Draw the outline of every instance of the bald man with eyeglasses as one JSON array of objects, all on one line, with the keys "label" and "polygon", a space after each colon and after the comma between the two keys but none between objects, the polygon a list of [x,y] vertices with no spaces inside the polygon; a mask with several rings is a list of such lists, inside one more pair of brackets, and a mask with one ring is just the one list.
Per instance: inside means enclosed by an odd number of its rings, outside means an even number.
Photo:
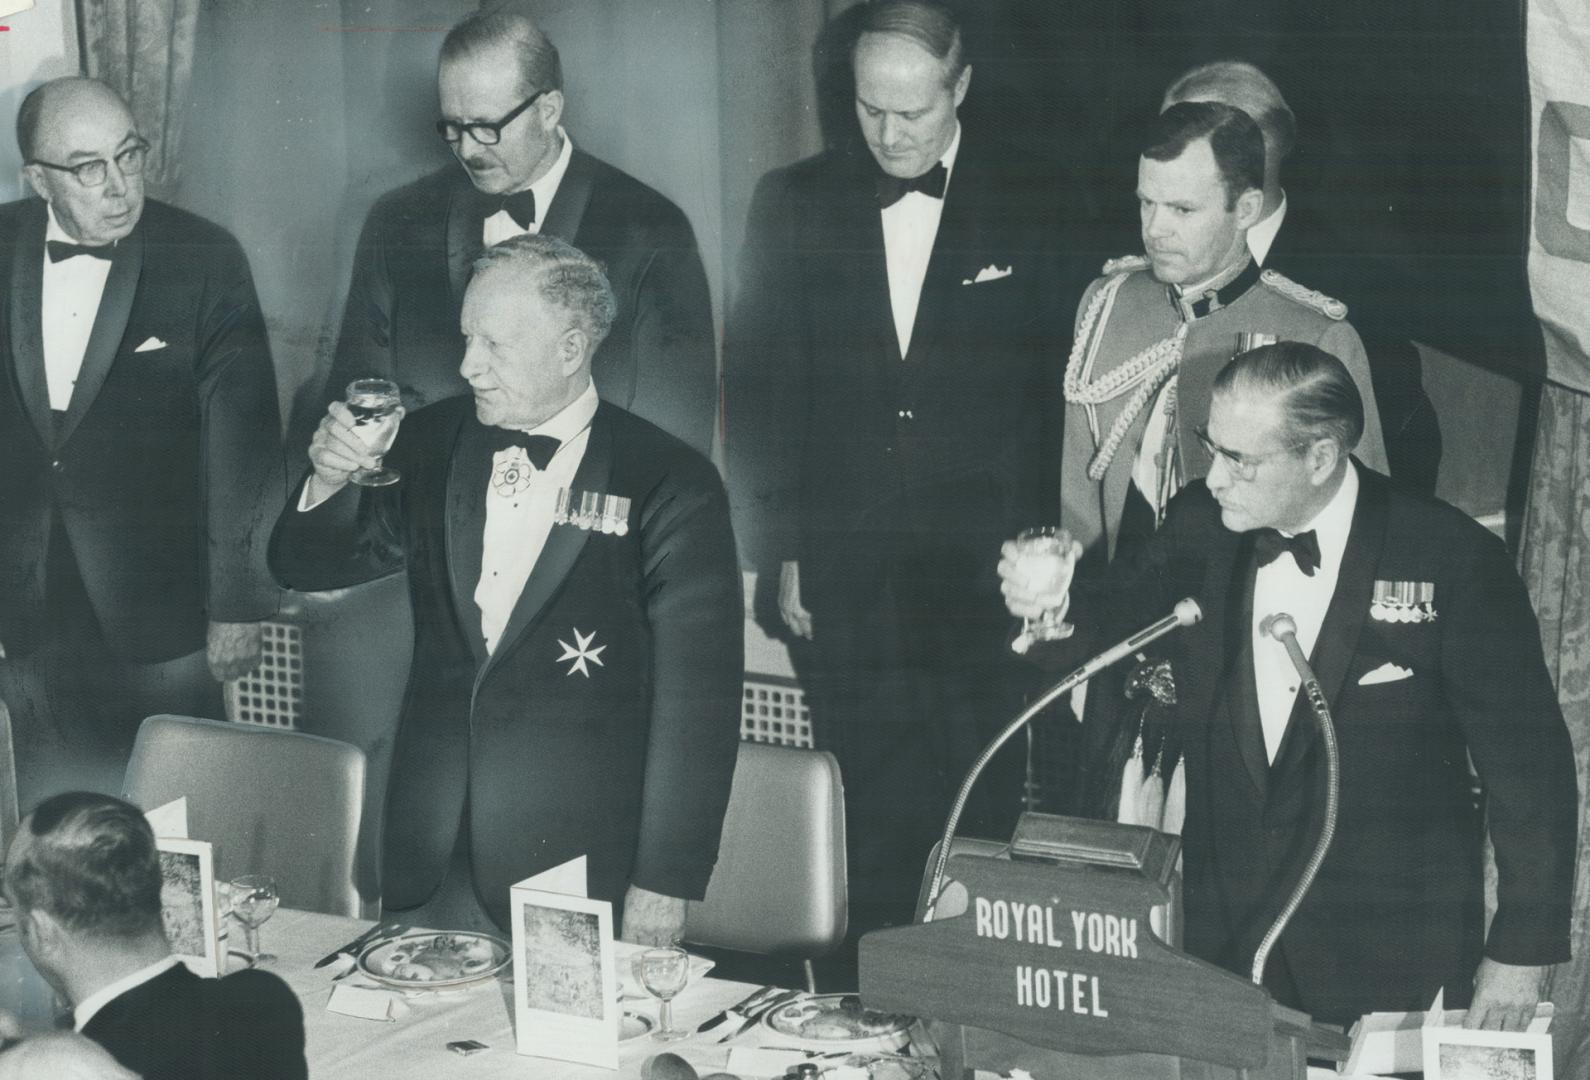
[{"label": "bald man with eyeglasses", "polygon": [[71,76],[45,83],[26,96],[17,115],[17,137],[34,196],[0,207],[0,584],[0,694],[11,711],[22,805],[67,788],[116,792],[138,723],[152,712],[221,716],[220,682],[254,668],[260,652],[260,621],[276,611],[278,593],[263,565],[270,515],[285,491],[275,374],[247,260],[232,236],[212,223],[144,196],[148,144],[120,96],[99,81]]}]

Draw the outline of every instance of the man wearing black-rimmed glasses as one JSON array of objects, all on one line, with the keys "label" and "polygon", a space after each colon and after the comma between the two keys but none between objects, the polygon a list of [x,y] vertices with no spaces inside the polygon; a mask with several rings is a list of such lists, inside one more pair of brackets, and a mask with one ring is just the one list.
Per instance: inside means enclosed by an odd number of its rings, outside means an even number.
[{"label": "man wearing black-rimmed glasses", "polygon": [[457,326],[473,262],[485,247],[524,233],[547,233],[564,239],[603,262],[618,299],[618,319],[594,361],[593,379],[603,398],[650,420],[704,452],[710,450],[716,409],[716,367],[713,324],[707,281],[690,223],[676,205],[643,183],[575,147],[561,122],[564,100],[561,66],[556,48],[526,15],[503,11],[473,15],[452,28],[442,44],[438,75],[440,117],[435,126],[463,169],[445,168],[386,194],[373,207],[363,227],[335,359],[324,394],[339,400],[348,380],[375,373],[399,382],[409,409],[469,391],[458,370],[465,346]]},{"label": "man wearing black-rimmed glasses", "polygon": [[233,237],[209,222],[144,196],[144,168],[149,148],[120,97],[97,81],[73,77],[48,82],[25,97],[16,127],[27,179],[38,196],[0,207],[0,579],[0,693],[11,711],[23,804],[68,787],[117,791],[136,726],[150,712],[221,715],[217,679],[233,678],[252,668],[260,650],[258,621],[275,612],[277,593],[264,569],[263,506],[280,500],[284,486],[274,371],[246,258]]}]

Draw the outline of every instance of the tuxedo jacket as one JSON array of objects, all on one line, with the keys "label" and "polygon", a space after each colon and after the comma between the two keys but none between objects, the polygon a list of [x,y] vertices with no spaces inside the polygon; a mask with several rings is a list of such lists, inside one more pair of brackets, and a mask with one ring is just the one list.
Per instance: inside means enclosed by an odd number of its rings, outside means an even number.
[{"label": "tuxedo jacket", "polygon": [[[743,662],[743,603],[726,500],[717,473],[706,459],[650,424],[607,403],[599,405],[572,489],[631,499],[625,536],[555,524],[493,654],[486,655],[474,593],[481,568],[486,492],[493,456],[470,399],[457,397],[407,416],[387,461],[403,473],[399,485],[378,489],[346,488],[309,512],[287,506],[272,542],[272,566],[283,584],[300,589],[336,588],[380,576],[406,560],[415,625],[414,657],[395,743],[385,822],[384,899],[396,909],[419,904],[441,883],[463,816],[477,890],[489,914],[506,927],[510,884],[579,855],[588,855],[590,895],[618,903],[629,882],[666,895],[700,899],[714,864],[737,749]],[[595,657],[577,666],[578,652]]]},{"label": "tuxedo jacket", "polygon": [[917,578],[947,590],[946,603],[1000,611],[991,553],[1013,530],[1056,518],[1062,410],[1059,386],[1074,304],[1093,261],[1078,245],[1081,224],[1065,217],[1083,198],[1056,171],[963,127],[906,355],[901,356],[891,306],[874,160],[865,149],[836,150],[768,175],[758,187],[750,214],[742,293],[725,342],[725,410],[729,471],[748,559],[762,566],[798,558],[804,602],[816,613],[866,602],[878,586],[878,569],[906,552],[921,560]]},{"label": "tuxedo jacket", "polygon": [[1409,294],[1410,285],[1391,267],[1391,260],[1352,250],[1322,217],[1291,202],[1264,264],[1344,302],[1368,354],[1369,369],[1392,474],[1399,484],[1430,495],[1434,492],[1442,451],[1441,429],[1434,408],[1422,385],[1422,363],[1419,352],[1408,338],[1409,313],[1423,303]]},{"label": "tuxedo jacket", "polygon": [[[11,657],[28,654],[40,644],[45,614],[46,549],[51,542],[69,542],[106,642],[114,654],[138,663],[170,659],[203,646],[207,621],[257,621],[275,612],[278,600],[263,561],[272,510],[283,497],[284,479],[276,384],[264,326],[246,257],[230,234],[201,218],[149,199],[138,224],[114,249],[110,270],[69,408],[58,430],[51,413],[42,346],[42,272],[47,213],[45,202],[31,198],[0,207],[0,597],[0,640]],[[65,537],[52,537],[53,521],[64,525]]]},{"label": "tuxedo jacket", "polygon": [[[1449,505],[1409,493],[1360,465],[1361,487],[1339,576],[1311,660],[1332,714],[1340,749],[1340,809],[1336,835],[1318,878],[1279,943],[1307,1011],[1326,1021],[1346,1022],[1368,1011],[1422,1009],[1444,985],[1449,1004],[1466,1005],[1480,952],[1504,963],[1538,965],[1567,960],[1577,806],[1571,744],[1542,655],[1537,623],[1525,591],[1500,541]],[[1245,975],[1257,946],[1301,873],[1323,822],[1325,766],[1321,735],[1301,694],[1272,764],[1267,763],[1254,693],[1239,707],[1253,676],[1248,641],[1254,576],[1253,535],[1228,531],[1204,483],[1183,489],[1159,533],[1090,582],[1078,581],[1070,618],[1080,629],[1069,656],[1147,625],[1187,595],[1200,602],[1204,620],[1169,639],[1177,699],[1174,714],[1186,763],[1185,881],[1186,949]],[[1431,584],[1434,619],[1396,622],[1372,611],[1376,581]],[[1487,822],[1499,873],[1497,910],[1487,936],[1483,930],[1482,844]],[[1483,812],[1471,795],[1470,758],[1484,787]]]},{"label": "tuxedo jacket", "polygon": [[[717,403],[715,334],[707,280],[690,223],[678,207],[650,187],[577,148],[549,208],[537,208],[543,234],[559,236],[603,263],[619,304],[616,322],[593,359],[593,378],[602,397],[657,424],[705,454],[711,450]],[[340,400],[349,380],[374,374],[400,383],[410,412],[425,404],[469,392],[458,370],[465,350],[459,323],[463,296],[483,247],[482,230],[490,199],[477,191],[461,168],[453,164],[382,196],[370,211],[361,235],[337,350],[326,389],[326,400]]]},{"label": "tuxedo jacket", "polygon": [[146,1080],[294,1080],[307,1077],[303,1012],[297,997],[277,975],[253,968],[218,978],[201,978],[179,964],[151,980],[120,995],[93,1014],[82,1033],[104,1047],[122,1065]]}]

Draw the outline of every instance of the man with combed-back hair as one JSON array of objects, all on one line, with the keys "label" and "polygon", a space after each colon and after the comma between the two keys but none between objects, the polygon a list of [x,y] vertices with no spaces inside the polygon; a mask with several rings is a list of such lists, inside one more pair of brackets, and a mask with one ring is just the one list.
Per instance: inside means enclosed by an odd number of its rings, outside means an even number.
[{"label": "man with combed-back hair", "polygon": [[[1010,611],[1021,618],[1067,608],[1077,634],[1042,658],[1061,667],[1165,614],[1185,596],[1202,606],[1203,621],[1163,640],[1176,677],[1167,717],[1186,761],[1185,948],[1244,976],[1322,834],[1326,776],[1324,743],[1288,653],[1266,629],[1272,615],[1289,614],[1328,703],[1340,752],[1340,810],[1333,842],[1311,889],[1268,958],[1263,983],[1280,1002],[1332,1023],[1348,1024],[1370,1011],[1425,1009],[1440,989],[1449,1007],[1469,1007],[1468,1026],[1521,1030],[1533,1016],[1546,966],[1568,960],[1577,814],[1572,750],[1526,591],[1501,541],[1453,506],[1405,490],[1351,456],[1365,429],[1362,393],[1342,363],[1315,346],[1290,341],[1243,353],[1214,378],[1207,422],[1195,430],[1204,475],[1172,500],[1163,528],[1097,576],[1079,575],[1071,590],[1035,596],[1016,578],[1013,547],[1000,567]],[[1496,914],[1486,931],[1482,842],[1487,826],[1498,869]],[[1482,806],[1472,796],[1470,760],[1484,789]]]},{"label": "man with combed-back hair", "polygon": [[457,369],[465,351],[457,323],[475,258],[488,246],[515,235],[544,233],[565,239],[604,264],[618,304],[613,327],[593,358],[592,375],[601,397],[652,422],[704,453],[711,451],[717,406],[715,333],[708,284],[691,225],[679,207],[646,184],[576,147],[563,126],[564,80],[558,49],[527,14],[498,6],[459,21],[442,41],[438,70],[440,117],[436,126],[459,162],[384,194],[370,211],[362,231],[336,353],[325,391],[327,400],[340,399],[349,380],[378,374],[398,382],[410,409],[470,391]]},{"label": "man with combed-back hair", "polygon": [[217,979],[199,978],[173,956],[165,935],[161,906],[162,871],[153,833],[141,810],[117,798],[85,792],[68,792],[48,798],[23,819],[5,859],[4,894],[15,910],[24,950],[43,976],[71,1006],[74,1029],[103,1046],[118,1062],[147,1080],[285,1080],[306,1077],[302,1010],[295,994],[278,976],[252,968]]},{"label": "man with combed-back hair", "polygon": [[1255,262],[1347,302],[1354,327],[1363,338],[1391,470],[1398,480],[1428,494],[1434,493],[1442,451],[1441,433],[1436,413],[1422,386],[1422,364],[1418,350],[1407,338],[1407,311],[1413,304],[1409,285],[1392,269],[1391,260],[1353,249],[1308,201],[1294,202],[1283,187],[1282,168],[1299,139],[1296,118],[1275,83],[1261,69],[1242,61],[1222,60],[1196,67],[1180,75],[1165,92],[1162,109],[1183,101],[1213,101],[1247,112],[1260,128],[1265,142],[1263,202],[1259,221],[1247,231],[1247,246]]},{"label": "man with combed-back hair", "polygon": [[440,402],[406,417],[385,460],[403,479],[388,489],[350,486],[349,472],[373,461],[342,402],[332,403],[309,448],[313,472],[279,519],[270,554],[280,581],[298,589],[337,588],[373,579],[406,563],[416,631],[409,686],[397,732],[387,802],[382,880],[384,906],[416,924],[506,931],[511,884],[580,855],[587,856],[590,896],[611,901],[629,941],[668,942],[682,931],[686,900],[702,898],[714,864],[737,749],[743,665],[743,600],[726,500],[717,472],[706,458],[650,423],[596,397],[590,363],[620,309],[597,262],[556,237],[523,235],[489,248],[476,263],[460,317],[466,348],[460,371],[473,396]]}]

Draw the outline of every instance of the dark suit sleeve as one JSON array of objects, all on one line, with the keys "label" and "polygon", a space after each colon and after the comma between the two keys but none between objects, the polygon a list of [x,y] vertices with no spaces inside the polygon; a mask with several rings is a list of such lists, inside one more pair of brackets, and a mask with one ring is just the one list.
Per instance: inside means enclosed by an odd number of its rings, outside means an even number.
[{"label": "dark suit sleeve", "polygon": [[216,1076],[236,1080],[304,1080],[308,1076],[302,1008],[297,997],[281,978],[264,971],[246,970],[220,980],[216,997],[219,1069]]},{"label": "dark suit sleeve", "polygon": [[807,381],[809,367],[796,313],[800,308],[793,252],[787,238],[793,228],[794,208],[786,177],[777,172],[766,175],[755,190],[748,218],[745,247],[741,259],[739,294],[726,331],[724,353],[726,460],[737,532],[746,564],[763,571],[775,571],[780,561],[797,559],[800,461],[808,408]]},{"label": "dark suit sleeve", "polygon": [[251,622],[267,618],[278,610],[278,595],[264,564],[272,510],[280,505],[286,485],[276,381],[264,322],[245,255],[229,236],[215,250],[197,314],[198,355],[197,388],[202,421],[204,504],[208,559],[208,618],[216,622]]},{"label": "dark suit sleeve", "polygon": [[639,842],[631,883],[654,892],[689,899],[702,898],[714,865],[738,747],[743,668],[743,597],[726,497],[714,471],[704,459],[687,462],[650,499],[640,518],[642,568],[646,615],[652,636],[653,691]]},{"label": "dark suit sleeve", "polygon": [[1485,955],[1505,964],[1541,965],[1569,960],[1569,927],[1574,873],[1577,796],[1573,749],[1543,657],[1538,625],[1523,584],[1499,540],[1483,535],[1471,554],[1452,570],[1444,598],[1437,592],[1438,617],[1442,620],[1442,690],[1448,710],[1460,727],[1486,792],[1487,820],[1498,872],[1497,909],[1486,940]]},{"label": "dark suit sleeve", "polygon": [[655,246],[638,284],[631,339],[635,380],[632,398],[624,407],[681,438],[704,455],[710,455],[717,413],[717,359],[714,324],[707,278],[688,219],[672,206],[657,231]]},{"label": "dark suit sleeve", "polygon": [[[371,581],[396,571],[404,565],[401,495],[394,487],[364,488],[351,484],[308,511],[299,510],[302,482],[284,506],[270,540],[269,561],[272,574],[282,586],[301,591],[316,591],[342,588]],[[388,460],[399,461],[395,448]]]}]

